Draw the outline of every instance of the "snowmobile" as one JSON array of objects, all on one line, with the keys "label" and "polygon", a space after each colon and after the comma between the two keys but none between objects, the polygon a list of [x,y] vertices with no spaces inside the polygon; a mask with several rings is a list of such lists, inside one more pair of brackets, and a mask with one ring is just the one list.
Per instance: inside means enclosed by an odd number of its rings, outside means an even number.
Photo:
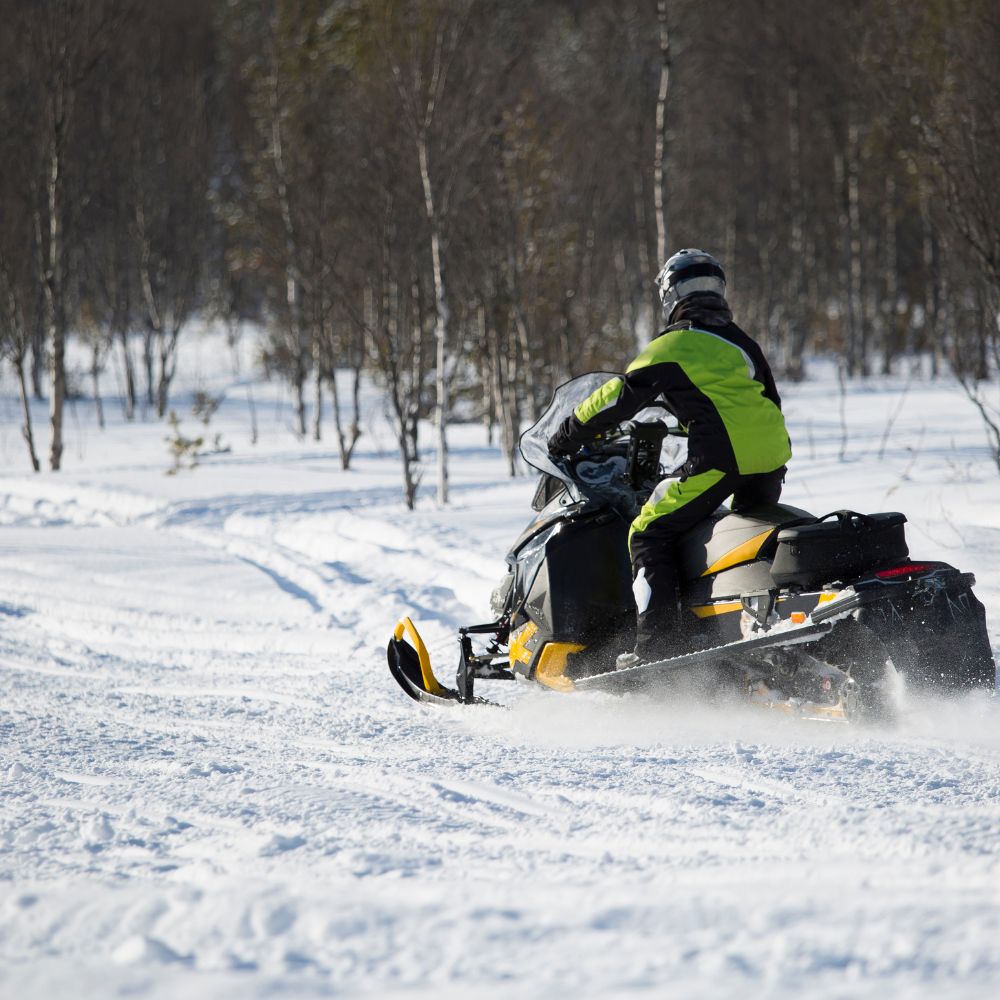
[{"label": "snowmobile", "polygon": [[680,539],[678,551],[684,621],[672,644],[682,651],[669,658],[616,671],[616,654],[633,647],[635,612],[627,538],[629,525],[656,484],[681,462],[684,430],[675,425],[664,404],[655,404],[568,460],[549,455],[546,442],[565,417],[611,374],[594,372],[561,385],[544,415],[520,438],[521,457],[541,475],[532,505],[536,514],[509,550],[506,573],[490,599],[494,621],[460,628],[456,687],[447,687],[435,676],[426,647],[411,619],[400,620],[388,644],[388,667],[404,692],[420,701],[446,705],[487,702],[476,694],[476,681],[525,679],[559,692],[595,690],[625,691],[685,683],[708,695],[734,696],[764,708],[822,721],[891,719],[900,675],[908,688],[953,691],[995,687],[996,672],[982,605],[973,593],[974,577],[945,563],[911,558],[905,536],[905,516],[897,512],[866,514],[843,510],[819,517],[784,503],[766,504],[735,511],[723,507]]}]

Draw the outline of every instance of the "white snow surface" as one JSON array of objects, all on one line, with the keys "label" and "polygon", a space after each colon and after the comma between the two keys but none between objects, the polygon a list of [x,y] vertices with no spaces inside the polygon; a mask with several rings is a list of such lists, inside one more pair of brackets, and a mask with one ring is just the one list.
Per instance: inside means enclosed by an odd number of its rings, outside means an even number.
[{"label": "white snow surface", "polygon": [[[476,424],[451,429],[453,504],[435,507],[431,453],[417,511],[404,510],[392,435],[376,390],[365,387],[365,431],[351,472],[340,472],[329,418],[323,443],[295,439],[288,396],[278,384],[254,383],[262,439],[249,444],[246,376],[235,376],[222,338],[192,333],[174,401],[186,433],[196,431],[189,396],[196,388],[227,395],[211,426],[233,450],[169,478],[164,423],[124,423],[114,397],[106,400],[109,428],[99,432],[89,400],[71,406],[64,472],[29,473],[10,378],[0,398],[0,988],[3,998],[432,996],[993,997],[1000,995],[1000,704],[983,695],[935,707],[910,701],[894,729],[857,729],[631,697],[563,695],[495,681],[480,688],[511,708],[427,709],[405,698],[386,671],[384,643],[401,613],[414,616],[445,679],[453,672],[456,626],[484,620],[507,546],[528,518],[533,478],[506,479],[502,459]],[[813,511],[903,509],[913,556],[942,559],[976,573],[995,649],[1000,648],[1000,482],[976,414],[951,382],[909,377],[851,385],[843,462],[836,381],[821,363],[814,380],[783,388],[795,450],[784,499]]]}]

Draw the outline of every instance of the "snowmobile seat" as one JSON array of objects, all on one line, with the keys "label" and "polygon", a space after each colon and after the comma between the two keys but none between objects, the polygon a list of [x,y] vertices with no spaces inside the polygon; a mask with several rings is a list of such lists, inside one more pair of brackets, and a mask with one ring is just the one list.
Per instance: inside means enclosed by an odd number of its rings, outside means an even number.
[{"label": "snowmobile seat", "polygon": [[770,558],[777,544],[778,529],[815,521],[814,516],[803,510],[784,504],[776,503],[755,505],[735,513],[723,508],[715,515],[693,528],[680,539],[678,547],[678,559],[682,580],[690,581],[718,573],[733,567],[759,559]]}]

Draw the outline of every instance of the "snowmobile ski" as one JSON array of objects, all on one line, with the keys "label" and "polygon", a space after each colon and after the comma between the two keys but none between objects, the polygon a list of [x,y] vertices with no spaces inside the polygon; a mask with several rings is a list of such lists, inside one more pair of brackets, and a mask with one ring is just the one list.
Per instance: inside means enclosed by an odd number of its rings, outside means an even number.
[{"label": "snowmobile ski", "polygon": [[629,667],[580,678],[574,681],[574,688],[578,690],[610,690],[628,687],[653,677],[663,675],[743,653],[813,641],[828,634],[833,628],[833,621],[807,623],[778,631],[773,630],[753,637],[668,658],[639,664]]},{"label": "snowmobile ski", "polygon": [[[452,706],[456,704],[476,704],[503,707],[497,703],[480,697],[466,698],[458,690],[442,685],[433,672],[429,654],[419,633],[409,617],[404,617],[397,625],[387,647],[387,658],[390,671],[395,680],[410,697],[420,702],[442,706]],[[404,636],[408,636],[412,643],[406,641]]]}]

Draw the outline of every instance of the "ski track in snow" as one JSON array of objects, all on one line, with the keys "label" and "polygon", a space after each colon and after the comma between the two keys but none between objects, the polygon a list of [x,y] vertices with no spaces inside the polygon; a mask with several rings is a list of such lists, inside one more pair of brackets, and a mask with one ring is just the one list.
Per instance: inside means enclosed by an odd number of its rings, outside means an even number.
[{"label": "ski track in snow", "polygon": [[[532,482],[508,480],[476,427],[454,429],[454,507],[401,509],[394,456],[361,449],[355,473],[340,474],[329,450],[294,445],[283,431],[255,452],[246,445],[174,480],[162,477],[162,428],[150,428],[142,463],[129,460],[137,429],[112,428],[96,468],[30,478],[11,471],[0,477],[0,988],[2,996],[304,997],[352,994],[477,997],[663,995],[988,997],[1000,987],[1000,705],[974,696],[938,709],[911,702],[896,730],[851,730],[688,704],[590,694],[567,698],[517,685],[483,685],[511,710],[433,711],[407,701],[384,668],[384,641],[401,612],[418,621],[443,677],[453,670],[456,625],[485,619],[507,545],[527,518]],[[907,401],[895,437],[927,444],[922,460],[898,443],[880,460],[881,421],[900,396],[892,386],[857,396],[850,463],[836,463],[840,425],[819,423],[830,381],[790,389],[788,408],[797,450],[785,498],[808,508],[904,509],[911,517],[911,551],[977,571],[996,647],[1000,645],[1000,489],[973,416],[947,440],[930,433],[958,403],[939,386]],[[222,408],[219,426],[236,441],[239,412]]]}]

